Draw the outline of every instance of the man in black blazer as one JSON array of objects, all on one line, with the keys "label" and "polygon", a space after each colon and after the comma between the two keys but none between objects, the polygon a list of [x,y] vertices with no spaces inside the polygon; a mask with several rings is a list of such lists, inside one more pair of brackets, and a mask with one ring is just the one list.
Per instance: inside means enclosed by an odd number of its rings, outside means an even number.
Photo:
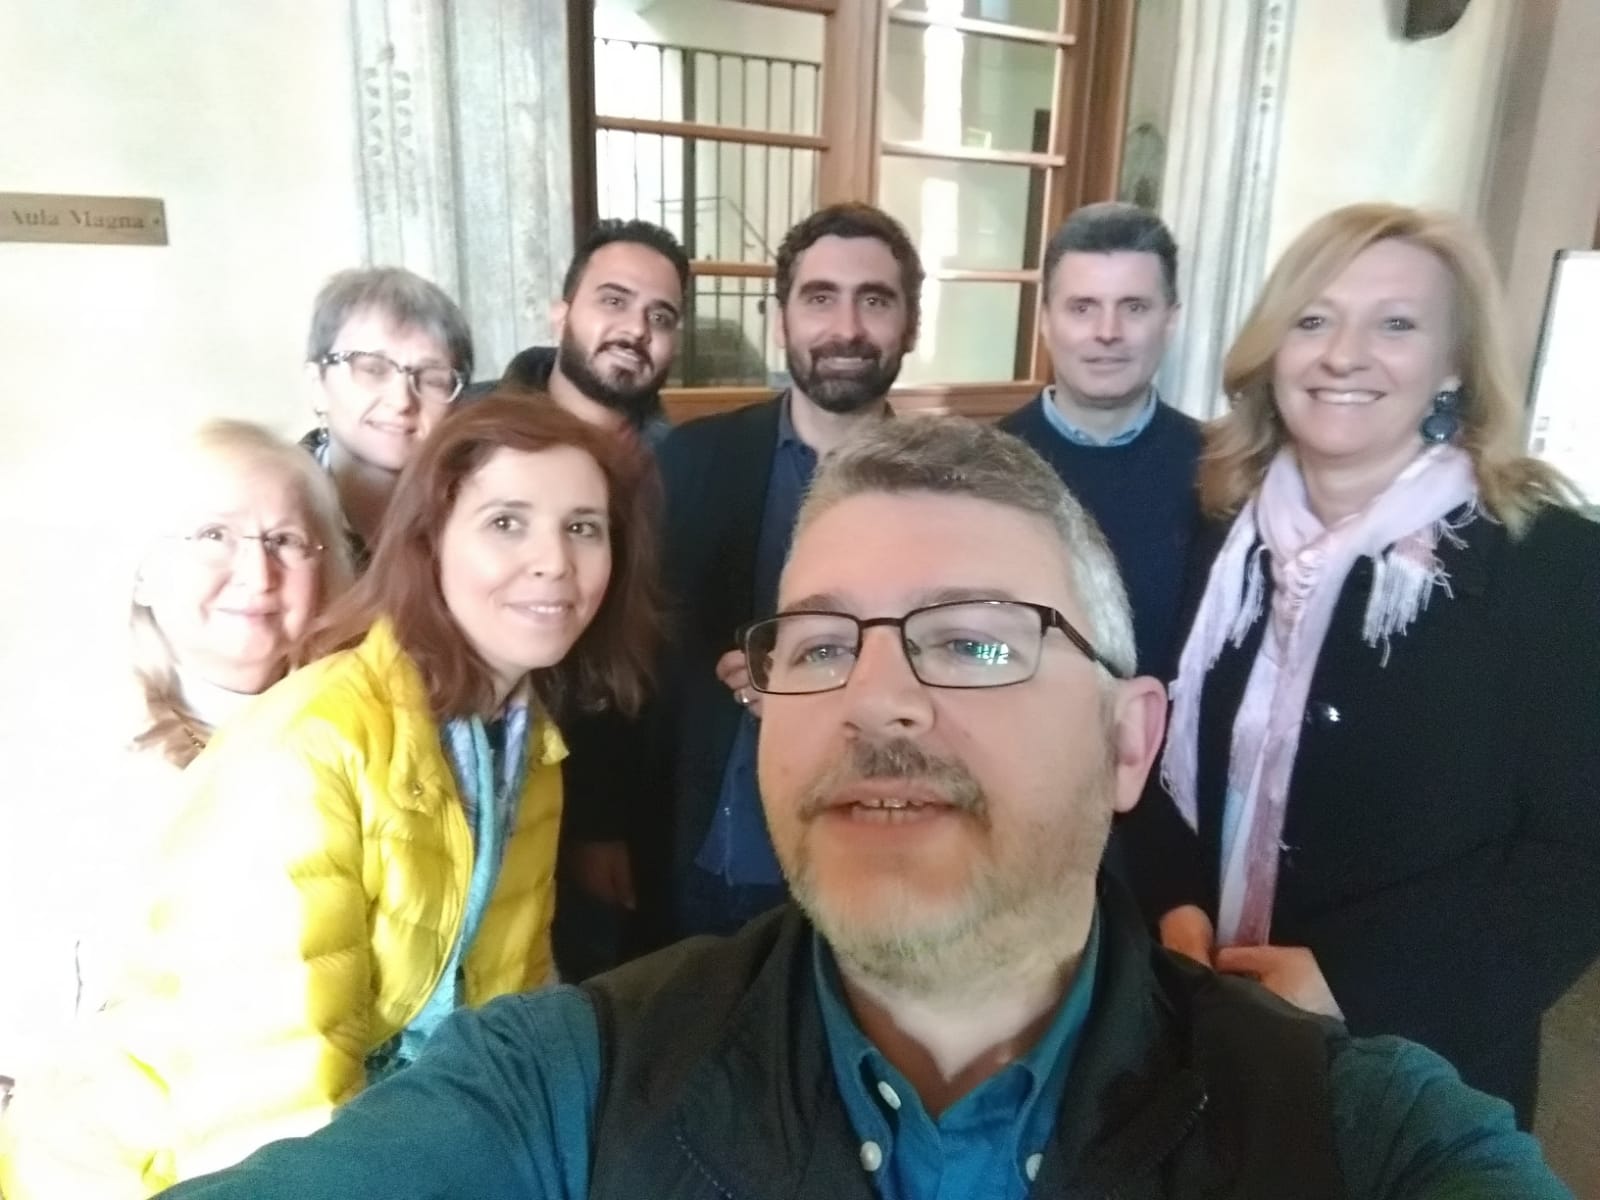
[{"label": "man in black blazer", "polygon": [[817,460],[859,427],[889,415],[887,393],[917,336],[923,268],[907,232],[887,214],[864,204],[841,204],[818,211],[795,226],[779,246],[776,265],[777,339],[786,353],[792,386],[767,402],[686,423],[665,439],[659,458],[666,495],[664,573],[671,607],[670,650],[661,681],[656,728],[663,793],[644,815],[641,843],[653,851],[641,863],[641,912],[656,923],[645,934],[647,943],[703,932],[729,932],[782,900],[786,892],[764,825],[754,771],[758,702],[735,644],[736,629],[772,608],[796,513]]}]

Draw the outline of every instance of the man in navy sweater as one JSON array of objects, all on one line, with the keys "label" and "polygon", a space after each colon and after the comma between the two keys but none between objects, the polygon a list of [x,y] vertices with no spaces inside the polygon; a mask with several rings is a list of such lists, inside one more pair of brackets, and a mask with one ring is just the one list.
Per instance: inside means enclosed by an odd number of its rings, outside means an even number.
[{"label": "man in navy sweater", "polygon": [[1118,562],[1133,606],[1139,671],[1168,679],[1175,650],[1175,627],[1185,560],[1198,516],[1195,482],[1200,443],[1199,423],[1162,402],[1153,382],[1177,320],[1176,247],[1170,232],[1156,215],[1132,205],[1102,202],[1076,210],[1049,240],[1043,262],[1044,297],[1041,330],[1052,360],[1054,379],[1032,402],[999,423],[1042,455],[1103,529]]}]

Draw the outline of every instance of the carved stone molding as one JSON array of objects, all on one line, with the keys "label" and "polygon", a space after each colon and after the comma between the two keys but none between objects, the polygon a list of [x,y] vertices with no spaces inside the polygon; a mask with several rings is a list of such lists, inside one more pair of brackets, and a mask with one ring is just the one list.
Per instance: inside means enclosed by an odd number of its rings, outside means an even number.
[{"label": "carved stone molding", "polygon": [[455,176],[448,84],[450,76],[442,0],[351,0],[359,158],[368,260],[374,264],[403,265],[434,280],[453,295],[460,294],[453,181]]},{"label": "carved stone molding", "polygon": [[1264,273],[1294,0],[1184,0],[1171,125],[1171,142],[1163,191],[1163,213],[1180,247],[1180,291],[1184,306],[1182,324],[1164,370],[1164,393],[1175,405],[1199,417],[1213,416],[1225,406],[1220,380],[1224,352],[1254,301]]},{"label": "carved stone molding", "polygon": [[494,375],[517,349],[549,338],[548,310],[573,249],[571,149],[565,0],[351,0],[359,154],[368,262],[405,266],[436,281],[460,302],[473,328],[480,378]]},{"label": "carved stone molding", "polygon": [[568,26],[565,0],[454,0],[450,5],[458,176],[456,194],[463,275],[461,299],[472,320],[480,361],[497,371],[519,348],[550,339],[548,314],[573,251],[574,236]]}]

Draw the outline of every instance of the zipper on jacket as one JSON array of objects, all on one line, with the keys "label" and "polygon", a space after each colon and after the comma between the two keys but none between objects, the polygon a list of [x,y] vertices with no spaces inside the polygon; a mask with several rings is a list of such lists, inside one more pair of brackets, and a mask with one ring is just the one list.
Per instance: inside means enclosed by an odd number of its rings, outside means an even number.
[{"label": "zipper on jacket", "polygon": [[[446,943],[443,959],[420,997],[392,1036],[397,1036],[409,1027],[426,1006],[444,977],[456,942],[464,930],[465,900],[468,888],[459,878],[455,878],[457,905],[451,921],[454,930]],[[462,842],[470,849],[471,840],[459,797],[455,797],[454,802],[444,805],[448,812],[445,834],[452,863],[462,860],[455,851]],[[472,862],[470,852],[465,859],[466,878],[470,881]],[[459,966],[465,970],[465,953]],[[456,845],[449,844],[453,838]]]}]

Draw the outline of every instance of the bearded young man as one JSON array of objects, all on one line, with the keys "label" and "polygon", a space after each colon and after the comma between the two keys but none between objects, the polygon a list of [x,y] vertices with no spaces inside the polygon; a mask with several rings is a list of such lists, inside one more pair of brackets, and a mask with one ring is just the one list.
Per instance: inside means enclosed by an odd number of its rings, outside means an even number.
[{"label": "bearded young man", "polygon": [[558,346],[524,349],[509,362],[502,381],[549,392],[552,399],[581,419],[603,426],[632,429],[655,449],[670,430],[659,396],[677,354],[689,281],[689,259],[670,231],[643,220],[606,219],[596,224],[578,245],[563,282],[562,298],[552,305],[551,318]]},{"label": "bearded young man", "polygon": [[361,1095],[318,1135],[265,1148],[236,1169],[174,1190],[183,1200],[531,1200],[756,1200],[931,1200],[944,1196],[1422,1200],[1568,1197],[1504,1103],[1465,1088],[1442,1058],[1400,1039],[1352,1040],[1340,1026],[1154,945],[1130,901],[1096,871],[1112,813],[1135,803],[1161,739],[1165,706],[1160,682],[1137,676],[1130,609],[1105,542],[1047,465],[1010,435],[956,418],[879,423],[825,461],[802,510],[774,615],[743,631],[751,684],[765,695],[759,754],[762,800],[795,901],[727,939],[694,939],[576,987],[516,996],[450,1019],[415,1065]]}]

